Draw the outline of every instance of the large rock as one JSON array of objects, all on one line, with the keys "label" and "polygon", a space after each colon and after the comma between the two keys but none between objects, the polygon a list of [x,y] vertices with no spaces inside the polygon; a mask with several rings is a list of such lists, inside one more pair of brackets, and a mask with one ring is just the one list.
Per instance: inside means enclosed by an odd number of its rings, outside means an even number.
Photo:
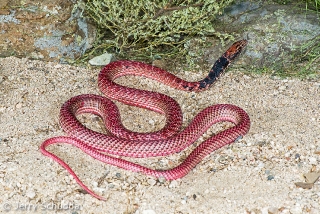
[{"label": "large rock", "polygon": [[44,60],[65,62],[76,58],[82,55],[87,48],[89,47],[95,32],[89,24],[81,17],[81,12],[71,0],[29,0],[23,1],[11,0],[0,0],[0,57],[3,57],[12,55]]},{"label": "large rock", "polygon": [[307,43],[320,38],[319,14],[310,10],[306,11],[305,7],[301,8],[297,5],[280,5],[276,4],[268,5],[249,1],[245,2],[240,1],[227,9],[224,15],[219,18],[217,31],[232,33],[238,33],[241,38],[245,38],[249,40],[249,44],[245,53],[246,64],[254,65],[260,67],[269,67],[271,66],[276,68],[284,66],[292,61],[292,56],[298,54],[303,46]]}]

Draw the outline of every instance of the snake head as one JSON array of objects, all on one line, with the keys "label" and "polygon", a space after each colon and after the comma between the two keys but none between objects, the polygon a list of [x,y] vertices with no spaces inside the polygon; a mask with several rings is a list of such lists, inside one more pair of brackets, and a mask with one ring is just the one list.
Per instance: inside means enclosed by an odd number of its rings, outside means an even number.
[{"label": "snake head", "polygon": [[234,59],[241,53],[248,43],[248,41],[246,40],[241,40],[236,42],[225,52],[224,56],[230,60],[233,60]]}]

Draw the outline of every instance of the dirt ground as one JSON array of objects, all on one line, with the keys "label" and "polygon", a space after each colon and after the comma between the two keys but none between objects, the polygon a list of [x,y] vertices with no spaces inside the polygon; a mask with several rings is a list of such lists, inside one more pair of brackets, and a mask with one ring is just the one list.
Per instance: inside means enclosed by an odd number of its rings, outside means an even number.
[{"label": "dirt ground", "polygon": [[[311,82],[294,79],[279,79],[266,76],[248,76],[232,67],[215,85],[205,92],[197,93],[190,93],[178,91],[157,82],[138,77],[122,77],[118,82],[128,86],[161,92],[171,96],[181,105],[184,116],[184,127],[205,107],[219,103],[227,103],[234,104],[244,109],[251,117],[251,128],[248,134],[238,141],[214,152],[204,160],[184,178],[174,181],[160,181],[154,178],[100,163],[74,147],[63,144],[52,146],[48,149],[67,162],[86,185],[108,200],[100,201],[85,193],[67,172],[58,164],[40,153],[39,147],[44,140],[54,136],[65,135],[59,125],[58,119],[60,106],[72,96],[86,93],[101,94],[98,90],[96,81],[100,69],[88,69],[52,63],[10,57],[0,59],[0,184],[0,213],[69,213],[135,213],[139,214],[168,213],[291,213],[320,213],[320,181],[315,182],[311,189],[298,188],[294,183],[306,181],[302,174],[319,171],[320,151],[320,82]],[[117,103],[125,126],[136,131],[151,131],[163,126],[164,117],[151,112]],[[136,161],[147,166],[158,168],[173,167],[189,152],[189,150],[167,157],[160,157]],[[95,116],[85,115],[80,118],[87,126],[101,131],[101,123]],[[176,72],[185,79],[198,80],[206,76],[207,71],[191,72]],[[214,127],[206,135],[228,126],[228,124],[221,124]]]}]

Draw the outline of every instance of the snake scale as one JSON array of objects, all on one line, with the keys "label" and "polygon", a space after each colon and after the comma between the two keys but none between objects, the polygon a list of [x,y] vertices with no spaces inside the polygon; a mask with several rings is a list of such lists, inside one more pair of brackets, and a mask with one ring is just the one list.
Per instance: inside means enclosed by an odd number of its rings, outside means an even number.
[{"label": "snake scale", "polygon": [[[104,200],[101,196],[97,195],[86,186],[82,182],[68,165],[57,156],[46,150],[47,146],[58,143],[72,144],[91,156],[105,163],[133,171],[157,177],[163,177],[169,181],[183,177],[205,157],[215,150],[233,142],[239,137],[245,135],[250,127],[250,119],[246,112],[237,106],[229,104],[219,104],[208,107],[201,111],[184,130],[180,131],[182,123],[182,113],[179,105],[174,99],[166,95],[154,92],[125,87],[114,82],[115,79],[125,75],[132,75],[143,76],[160,82],[177,89],[187,91],[201,91],[209,88],[226,69],[229,65],[241,52],[247,44],[247,40],[240,40],[232,45],[214,64],[206,78],[196,82],[188,82],[162,69],[144,63],[133,61],[115,61],[105,66],[100,73],[98,79],[98,85],[105,97],[92,94],[87,94],[76,96],[67,101],[61,108],[59,117],[61,126],[68,136],[59,136],[45,140],[40,147],[40,151],[60,164],[72,175],[80,186],[93,196],[99,199]],[[197,146],[181,164],[171,169],[165,170],[151,169],[115,156],[137,157],[141,158],[159,156],[164,156],[181,151],[193,143],[212,125],[223,121],[233,122],[234,126],[211,137]],[[118,107],[110,100],[115,100],[126,104],[151,110],[164,115],[166,119],[166,124],[161,130],[149,133],[141,133],[133,132],[125,128],[121,122]],[[100,116],[103,120],[107,130],[107,134],[99,133],[87,128],[78,121],[76,116],[83,113],[90,113]]]}]

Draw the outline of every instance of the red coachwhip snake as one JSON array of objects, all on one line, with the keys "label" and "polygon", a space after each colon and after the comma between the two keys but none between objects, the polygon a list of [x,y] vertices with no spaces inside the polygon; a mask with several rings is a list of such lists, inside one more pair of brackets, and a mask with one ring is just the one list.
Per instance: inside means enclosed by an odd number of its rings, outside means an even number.
[{"label": "red coachwhip snake", "polygon": [[[246,134],[250,127],[250,119],[246,112],[237,106],[226,104],[220,104],[208,107],[199,113],[185,129],[179,132],[182,122],[182,115],[180,107],[175,100],[164,94],[131,88],[117,84],[112,80],[125,75],[137,75],[153,79],[175,88],[187,91],[200,91],[208,88],[225,70],[233,59],[238,56],[247,44],[247,40],[242,40],[233,44],[216,62],[205,79],[195,82],[188,82],[159,68],[139,62],[129,61],[116,61],[105,66],[99,75],[98,82],[99,87],[106,97],[90,94],[80,95],[72,98],[63,104],[60,113],[60,125],[69,136],[61,136],[48,139],[41,144],[40,149],[43,154],[50,157],[63,166],[88,193],[99,199],[105,199],[96,194],[83,184],[70,167],[63,161],[55,155],[46,150],[47,146],[57,143],[65,143],[74,145],[93,157],[103,162],[126,169],[172,180],[183,177],[205,157],[213,151],[223,146],[234,142],[237,138]],[[155,170],[109,155],[115,155],[131,157],[144,157],[163,156],[181,151],[193,143],[213,124],[222,121],[229,121],[236,125],[211,137],[197,146],[181,164],[169,170]],[[148,109],[165,115],[167,122],[163,129],[150,133],[136,133],[124,128],[120,120],[119,110],[111,100],[116,100],[130,105]],[[78,121],[76,116],[82,113],[92,113],[102,117],[109,134],[98,133],[87,128]]]}]

